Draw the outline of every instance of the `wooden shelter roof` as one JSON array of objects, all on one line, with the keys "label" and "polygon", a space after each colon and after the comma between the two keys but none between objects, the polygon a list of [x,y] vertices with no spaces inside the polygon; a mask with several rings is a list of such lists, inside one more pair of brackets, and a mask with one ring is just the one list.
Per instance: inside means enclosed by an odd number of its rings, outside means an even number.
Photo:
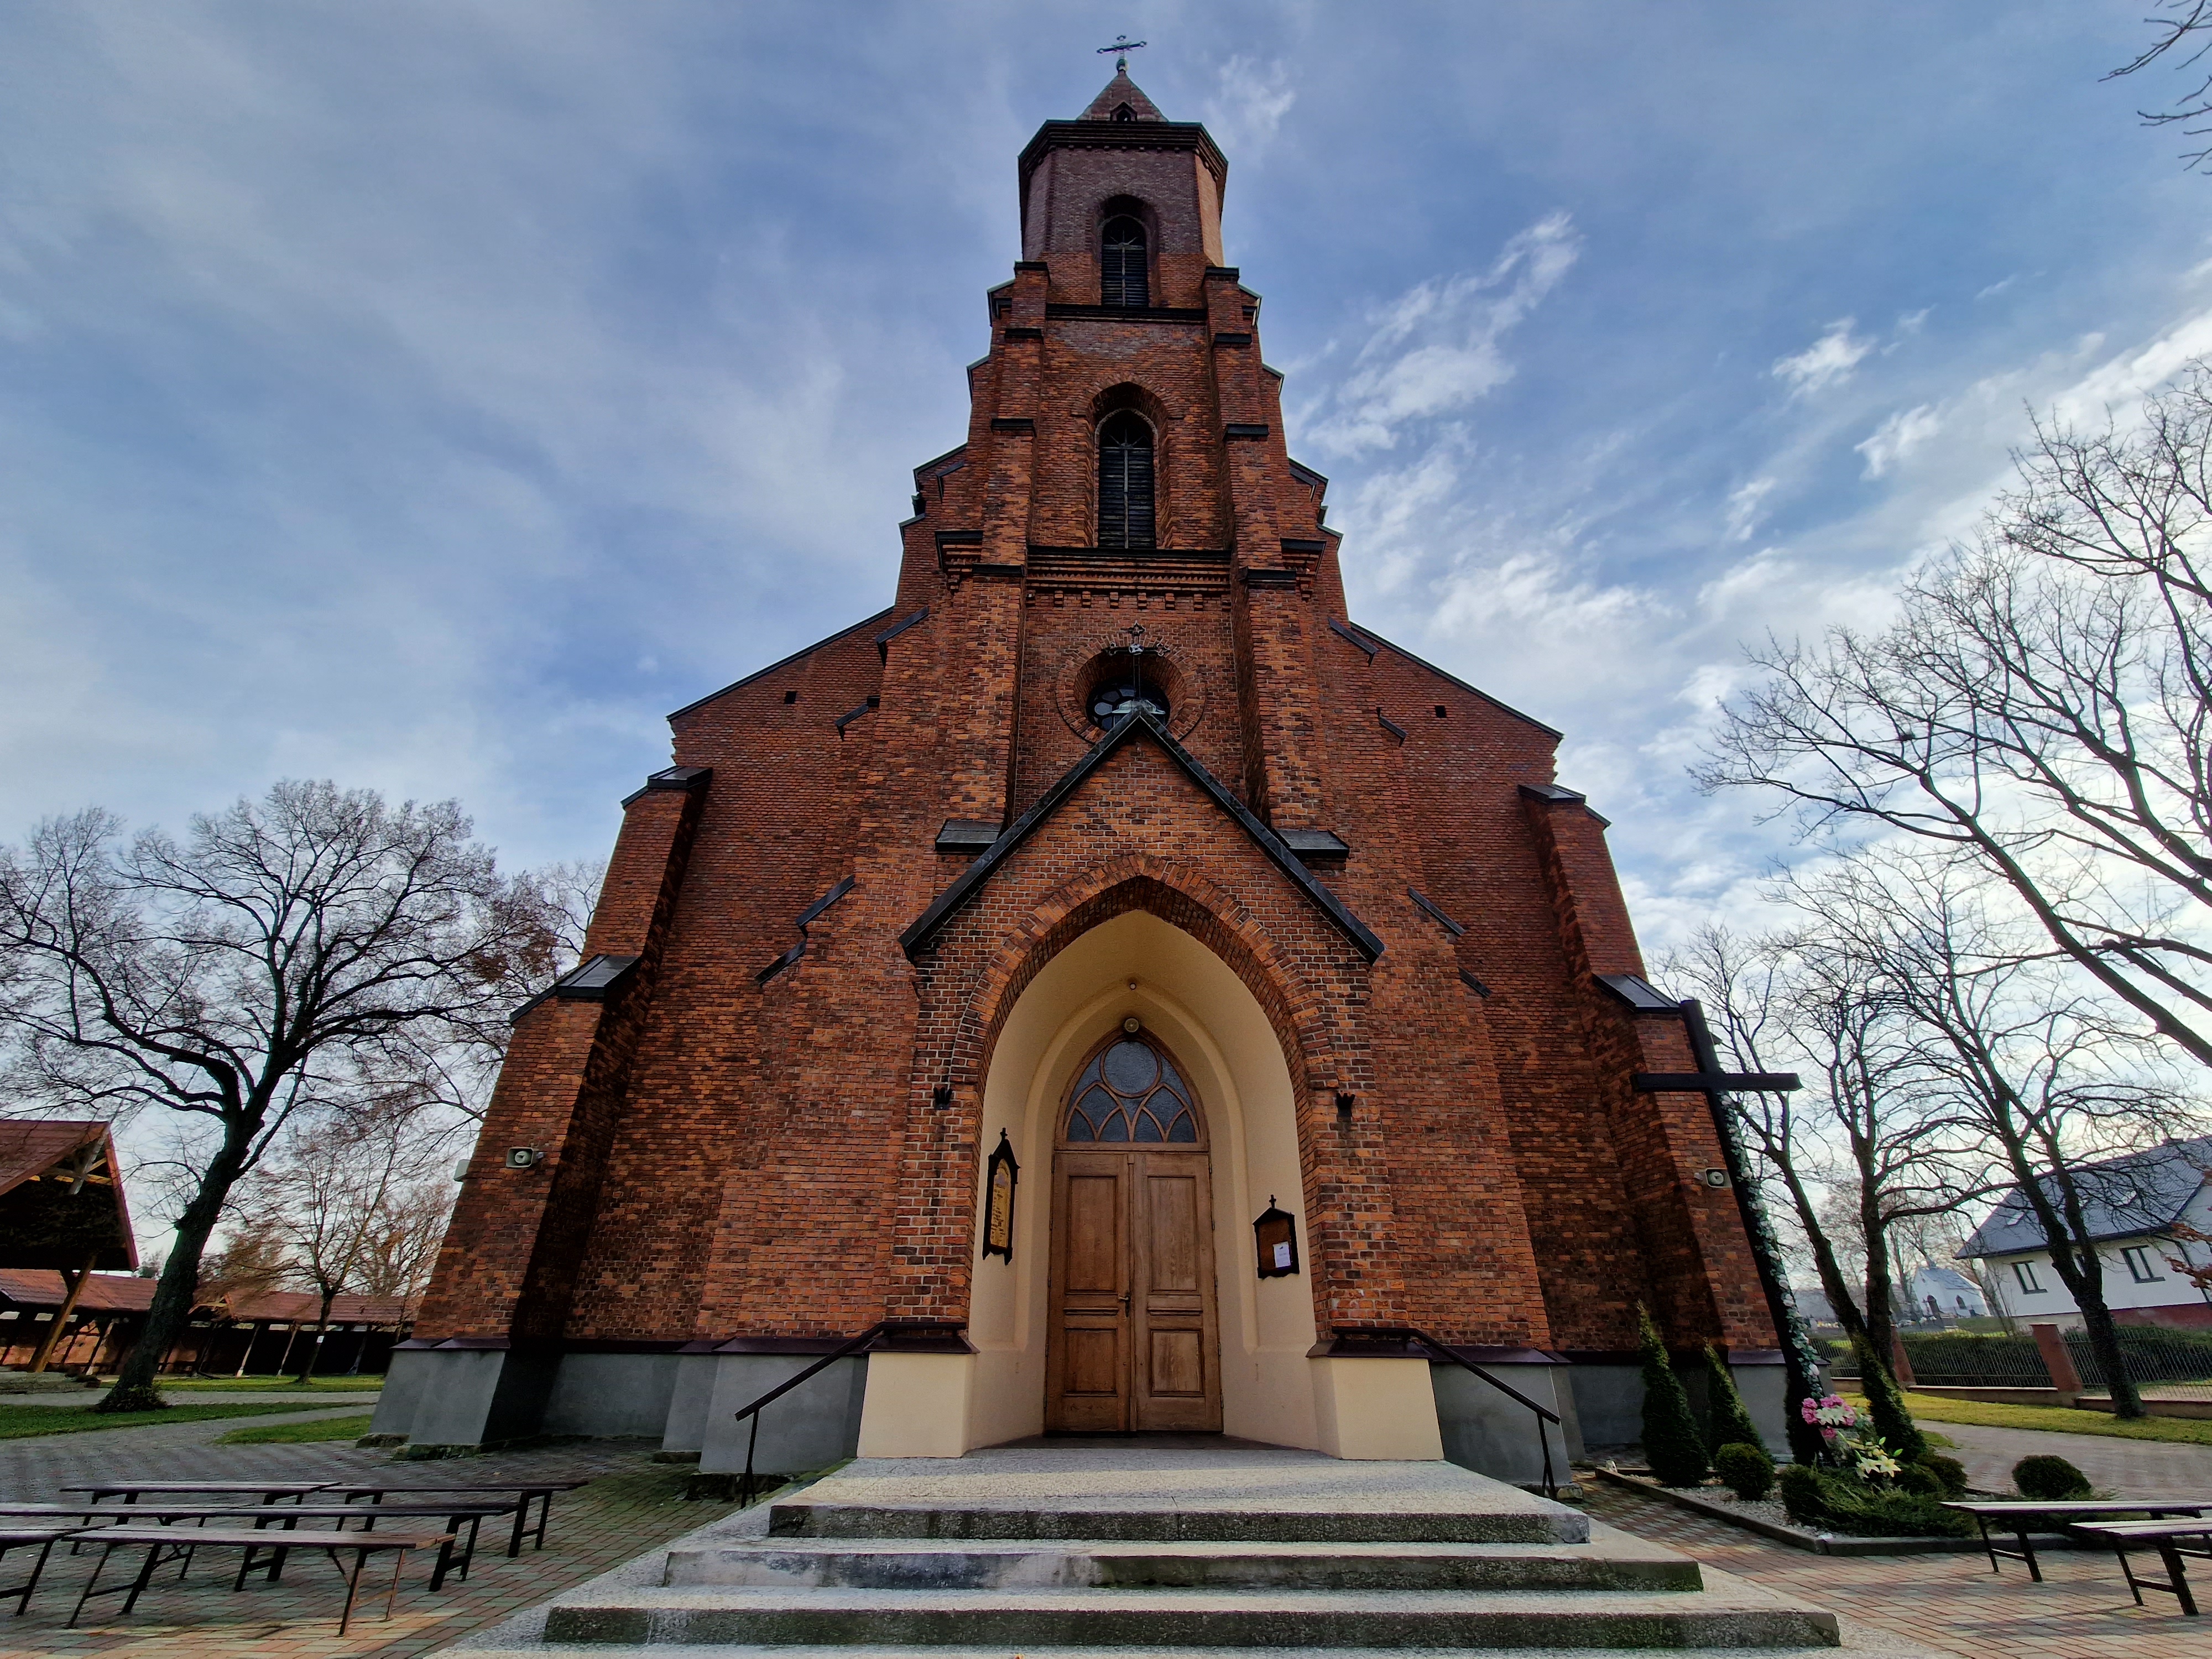
[{"label": "wooden shelter roof", "polygon": [[138,1256],[107,1123],[44,1119],[0,1119],[0,1267],[79,1270],[89,1264],[96,1269],[129,1271],[136,1268]]}]

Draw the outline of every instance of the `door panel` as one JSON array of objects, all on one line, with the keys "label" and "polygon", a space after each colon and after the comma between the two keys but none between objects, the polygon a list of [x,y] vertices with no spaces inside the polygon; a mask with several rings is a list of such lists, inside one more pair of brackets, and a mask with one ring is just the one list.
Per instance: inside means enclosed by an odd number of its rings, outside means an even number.
[{"label": "door panel", "polygon": [[1095,1432],[1124,1432],[1130,1425],[1129,1194],[1133,1174],[1127,1154],[1061,1153],[1055,1171],[1046,1411],[1047,1429]]},{"label": "door panel", "polygon": [[1204,1396],[1206,1373],[1201,1357],[1200,1331],[1191,1328],[1155,1328],[1151,1331],[1151,1362],[1147,1392],[1154,1398],[1174,1396],[1183,1399]]},{"label": "door panel", "polygon": [[1133,1194],[1140,1211],[1131,1231],[1139,1243],[1139,1259],[1133,1266],[1133,1336],[1144,1364],[1134,1384],[1131,1414],[1134,1429],[1218,1432],[1221,1420],[1209,1167],[1206,1153],[1148,1152],[1131,1155],[1139,1170]]},{"label": "door panel", "polygon": [[1067,1212],[1065,1290],[1074,1295],[1103,1294],[1119,1297],[1125,1281],[1120,1212],[1124,1203],[1122,1175],[1118,1172],[1076,1175],[1071,1171],[1066,1182]]},{"label": "door panel", "polygon": [[1196,1293],[1199,1287],[1199,1221],[1196,1190],[1199,1177],[1195,1172],[1160,1173],[1157,1160],[1147,1158],[1146,1290],[1153,1293]]}]

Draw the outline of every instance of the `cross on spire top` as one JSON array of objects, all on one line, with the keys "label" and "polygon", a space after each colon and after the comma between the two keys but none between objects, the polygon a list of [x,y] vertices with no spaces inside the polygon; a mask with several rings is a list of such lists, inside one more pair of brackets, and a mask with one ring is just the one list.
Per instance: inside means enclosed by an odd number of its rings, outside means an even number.
[{"label": "cross on spire top", "polygon": [[1126,71],[1127,66],[1127,52],[1145,47],[1148,43],[1143,40],[1131,41],[1124,33],[1117,36],[1115,43],[1096,49],[1098,55],[1113,54],[1116,56],[1116,71]]}]

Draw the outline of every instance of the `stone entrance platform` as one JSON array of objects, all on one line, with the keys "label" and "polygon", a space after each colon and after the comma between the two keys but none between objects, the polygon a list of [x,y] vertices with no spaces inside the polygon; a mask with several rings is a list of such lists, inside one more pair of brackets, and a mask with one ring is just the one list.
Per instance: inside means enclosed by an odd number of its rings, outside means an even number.
[{"label": "stone entrance platform", "polygon": [[742,1513],[553,1601],[537,1620],[476,1638],[467,1649],[549,1655],[550,1643],[591,1659],[676,1659],[676,1649],[713,1649],[718,1656],[1023,1655],[1027,1659],[1326,1650],[1346,1659],[1369,1653],[1667,1650],[1787,1659],[1838,1654],[1842,1639],[1833,1614],[1704,1568],[1682,1553],[1594,1523],[1580,1511],[1443,1462],[1350,1462],[1294,1449],[1095,1445],[1005,1447],[951,1459],[860,1459],[780,1503]]}]

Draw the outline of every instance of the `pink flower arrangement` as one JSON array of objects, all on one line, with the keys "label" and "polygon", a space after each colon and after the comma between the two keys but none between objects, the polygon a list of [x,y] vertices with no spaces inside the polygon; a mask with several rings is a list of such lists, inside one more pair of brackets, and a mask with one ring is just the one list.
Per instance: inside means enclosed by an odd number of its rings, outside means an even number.
[{"label": "pink flower arrangement", "polygon": [[1839,1431],[1855,1426],[1857,1420],[1856,1411],[1839,1396],[1832,1395],[1817,1401],[1808,1397],[1801,1401],[1801,1413],[1804,1422],[1818,1426],[1825,1441],[1832,1445],[1838,1440]]}]

